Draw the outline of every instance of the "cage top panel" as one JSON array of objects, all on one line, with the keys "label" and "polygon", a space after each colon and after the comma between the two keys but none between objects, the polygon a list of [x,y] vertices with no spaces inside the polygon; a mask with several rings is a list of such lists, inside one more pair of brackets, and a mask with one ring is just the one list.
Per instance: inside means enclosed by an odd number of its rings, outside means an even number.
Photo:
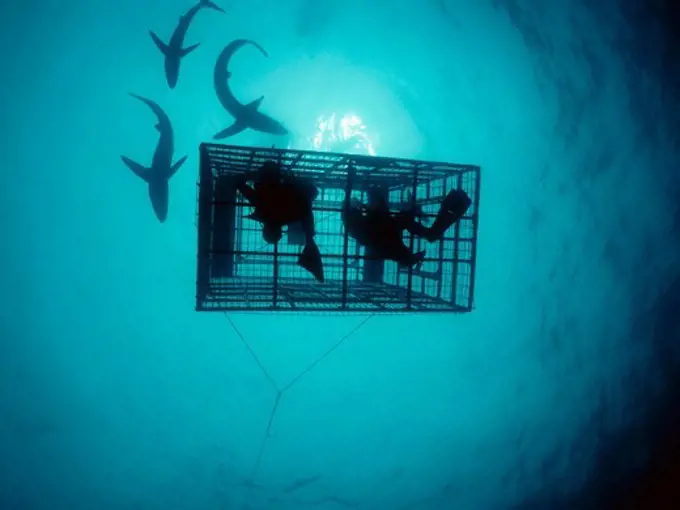
[{"label": "cage top panel", "polygon": [[329,184],[346,182],[351,167],[353,181],[356,185],[369,184],[407,184],[415,180],[426,181],[479,170],[479,166],[424,161],[396,158],[345,154],[317,151],[240,146],[205,143],[200,146],[202,163],[207,164],[215,177],[228,176],[243,176],[253,172],[266,161],[278,161],[284,169],[302,176],[324,181]]}]

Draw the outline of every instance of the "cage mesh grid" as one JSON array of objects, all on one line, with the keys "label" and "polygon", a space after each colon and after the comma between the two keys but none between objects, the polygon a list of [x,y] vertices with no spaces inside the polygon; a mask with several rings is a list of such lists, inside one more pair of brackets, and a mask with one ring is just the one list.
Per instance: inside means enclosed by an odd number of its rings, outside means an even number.
[{"label": "cage mesh grid", "polygon": [[[480,170],[478,166],[310,151],[211,144],[202,144],[200,148],[200,173],[198,187],[198,244],[196,309],[202,311],[330,311],[353,312],[467,312],[473,308]],[[399,268],[395,262],[373,260],[363,247],[346,234],[339,216],[348,201],[347,193],[367,204],[369,188],[384,190],[391,211],[396,212],[418,205],[423,212],[422,220],[426,225],[434,219],[444,196],[452,189],[464,189],[472,199],[472,204],[464,217],[439,241],[431,243],[405,232],[403,241],[414,251],[426,250],[425,262],[414,268]],[[320,283],[296,264],[302,247],[301,239],[291,227],[277,246],[263,242],[260,224],[246,217],[253,209],[234,188],[236,179],[252,179],[263,162],[272,160],[280,163],[284,171],[312,181],[320,191],[313,205],[317,243],[321,252],[326,282]]]}]

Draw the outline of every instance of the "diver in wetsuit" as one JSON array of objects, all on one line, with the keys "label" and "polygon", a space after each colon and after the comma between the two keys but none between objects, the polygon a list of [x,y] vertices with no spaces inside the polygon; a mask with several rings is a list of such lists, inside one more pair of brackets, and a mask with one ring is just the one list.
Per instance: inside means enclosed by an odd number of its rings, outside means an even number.
[{"label": "diver in wetsuit", "polygon": [[402,233],[404,229],[416,228],[417,223],[410,218],[410,213],[403,213],[396,215],[391,214],[385,201],[380,199],[372,206],[365,209],[357,199],[352,199],[348,207],[343,210],[341,214],[342,221],[349,234],[360,244],[371,250],[375,258],[395,261],[402,266],[412,266],[421,262],[425,255],[425,250],[414,255],[402,240]]},{"label": "diver in wetsuit", "polygon": [[324,282],[322,261],[319,249],[314,239],[315,231],[312,203],[318,194],[318,189],[313,184],[300,180],[293,176],[283,176],[280,165],[272,161],[267,161],[260,168],[253,187],[249,186],[244,181],[237,183],[237,188],[254,208],[254,212],[248,217],[262,223],[264,240],[270,244],[277,244],[282,237],[283,227],[300,221],[305,235],[305,246],[298,259],[298,264],[309,272],[319,281]]},{"label": "diver in wetsuit", "polygon": [[356,239],[358,243],[372,250],[376,258],[392,260],[403,266],[412,266],[420,263],[424,259],[425,250],[415,254],[403,243],[402,233],[405,229],[415,236],[423,237],[430,242],[436,242],[442,238],[446,230],[463,216],[471,204],[471,198],[462,190],[452,190],[443,200],[440,210],[431,227],[426,227],[415,220],[416,211],[406,211],[395,214],[390,213],[387,203],[382,197],[376,196],[372,207],[365,208],[356,200],[352,200],[348,209],[344,210],[341,215],[344,224],[350,236]]}]

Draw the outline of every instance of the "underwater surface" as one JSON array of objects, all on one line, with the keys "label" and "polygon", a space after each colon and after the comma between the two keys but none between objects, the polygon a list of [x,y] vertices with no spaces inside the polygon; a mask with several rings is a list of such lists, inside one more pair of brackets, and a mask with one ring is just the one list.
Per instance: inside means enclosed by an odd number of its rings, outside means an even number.
[{"label": "underwater surface", "polygon": [[[167,509],[381,510],[623,508],[635,502],[653,509],[678,451],[676,402],[680,359],[680,207],[677,41],[673,40],[673,9],[658,1],[332,1],[214,0],[225,12],[201,7],[188,25],[182,49],[201,43],[180,59],[179,71],[161,52],[194,0],[134,1],[36,0],[1,4],[0,218],[3,263],[0,267],[0,501],[2,510]],[[234,122],[214,93],[213,70],[220,51],[234,39],[255,40],[267,53],[243,46],[230,63],[232,93],[246,104],[264,96],[259,109],[287,126],[288,136],[244,130],[221,142],[325,150],[348,130],[361,135],[352,150],[378,155],[479,165],[482,169],[475,309],[464,315],[259,315],[195,312],[197,148]],[[162,128],[152,110],[130,93],[155,101],[168,116],[174,135],[172,163],[188,157],[169,180],[167,217],[160,221],[150,202],[149,186],[121,161],[121,155],[149,167]]]}]

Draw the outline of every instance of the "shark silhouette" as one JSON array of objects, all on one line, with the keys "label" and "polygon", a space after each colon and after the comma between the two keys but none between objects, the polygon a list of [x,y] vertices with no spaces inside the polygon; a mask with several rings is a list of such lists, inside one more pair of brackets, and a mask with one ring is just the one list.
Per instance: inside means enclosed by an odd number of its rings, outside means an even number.
[{"label": "shark silhouette", "polygon": [[225,11],[210,0],[199,0],[199,2],[190,9],[184,15],[180,16],[179,22],[172,35],[169,43],[165,44],[153,31],[148,31],[156,45],[165,56],[165,72],[167,83],[171,89],[175,87],[178,81],[181,59],[197,48],[201,43],[195,44],[183,49],[184,39],[192,20],[199,11],[203,8],[207,8],[223,12]]},{"label": "shark silhouette", "polygon": [[158,122],[155,126],[159,133],[158,143],[153,156],[151,167],[147,168],[121,155],[122,160],[133,173],[148,183],[150,200],[156,216],[161,223],[165,221],[167,217],[169,200],[169,181],[186,160],[187,156],[182,157],[176,163],[172,164],[174,148],[174,135],[172,126],[168,117],[158,104],[148,99],[134,94],[129,95],[147,104],[158,118]]},{"label": "shark silhouette", "polygon": [[237,100],[229,88],[228,80],[232,77],[228,67],[231,57],[243,46],[249,44],[257,48],[263,56],[268,57],[267,52],[258,44],[252,41],[244,39],[237,39],[228,44],[220,54],[216,62],[214,72],[214,86],[217,97],[225,110],[234,117],[235,121],[232,125],[214,135],[213,139],[223,139],[237,134],[249,128],[260,132],[278,135],[288,135],[288,130],[279,122],[258,110],[264,96],[250,103],[244,105]]}]

